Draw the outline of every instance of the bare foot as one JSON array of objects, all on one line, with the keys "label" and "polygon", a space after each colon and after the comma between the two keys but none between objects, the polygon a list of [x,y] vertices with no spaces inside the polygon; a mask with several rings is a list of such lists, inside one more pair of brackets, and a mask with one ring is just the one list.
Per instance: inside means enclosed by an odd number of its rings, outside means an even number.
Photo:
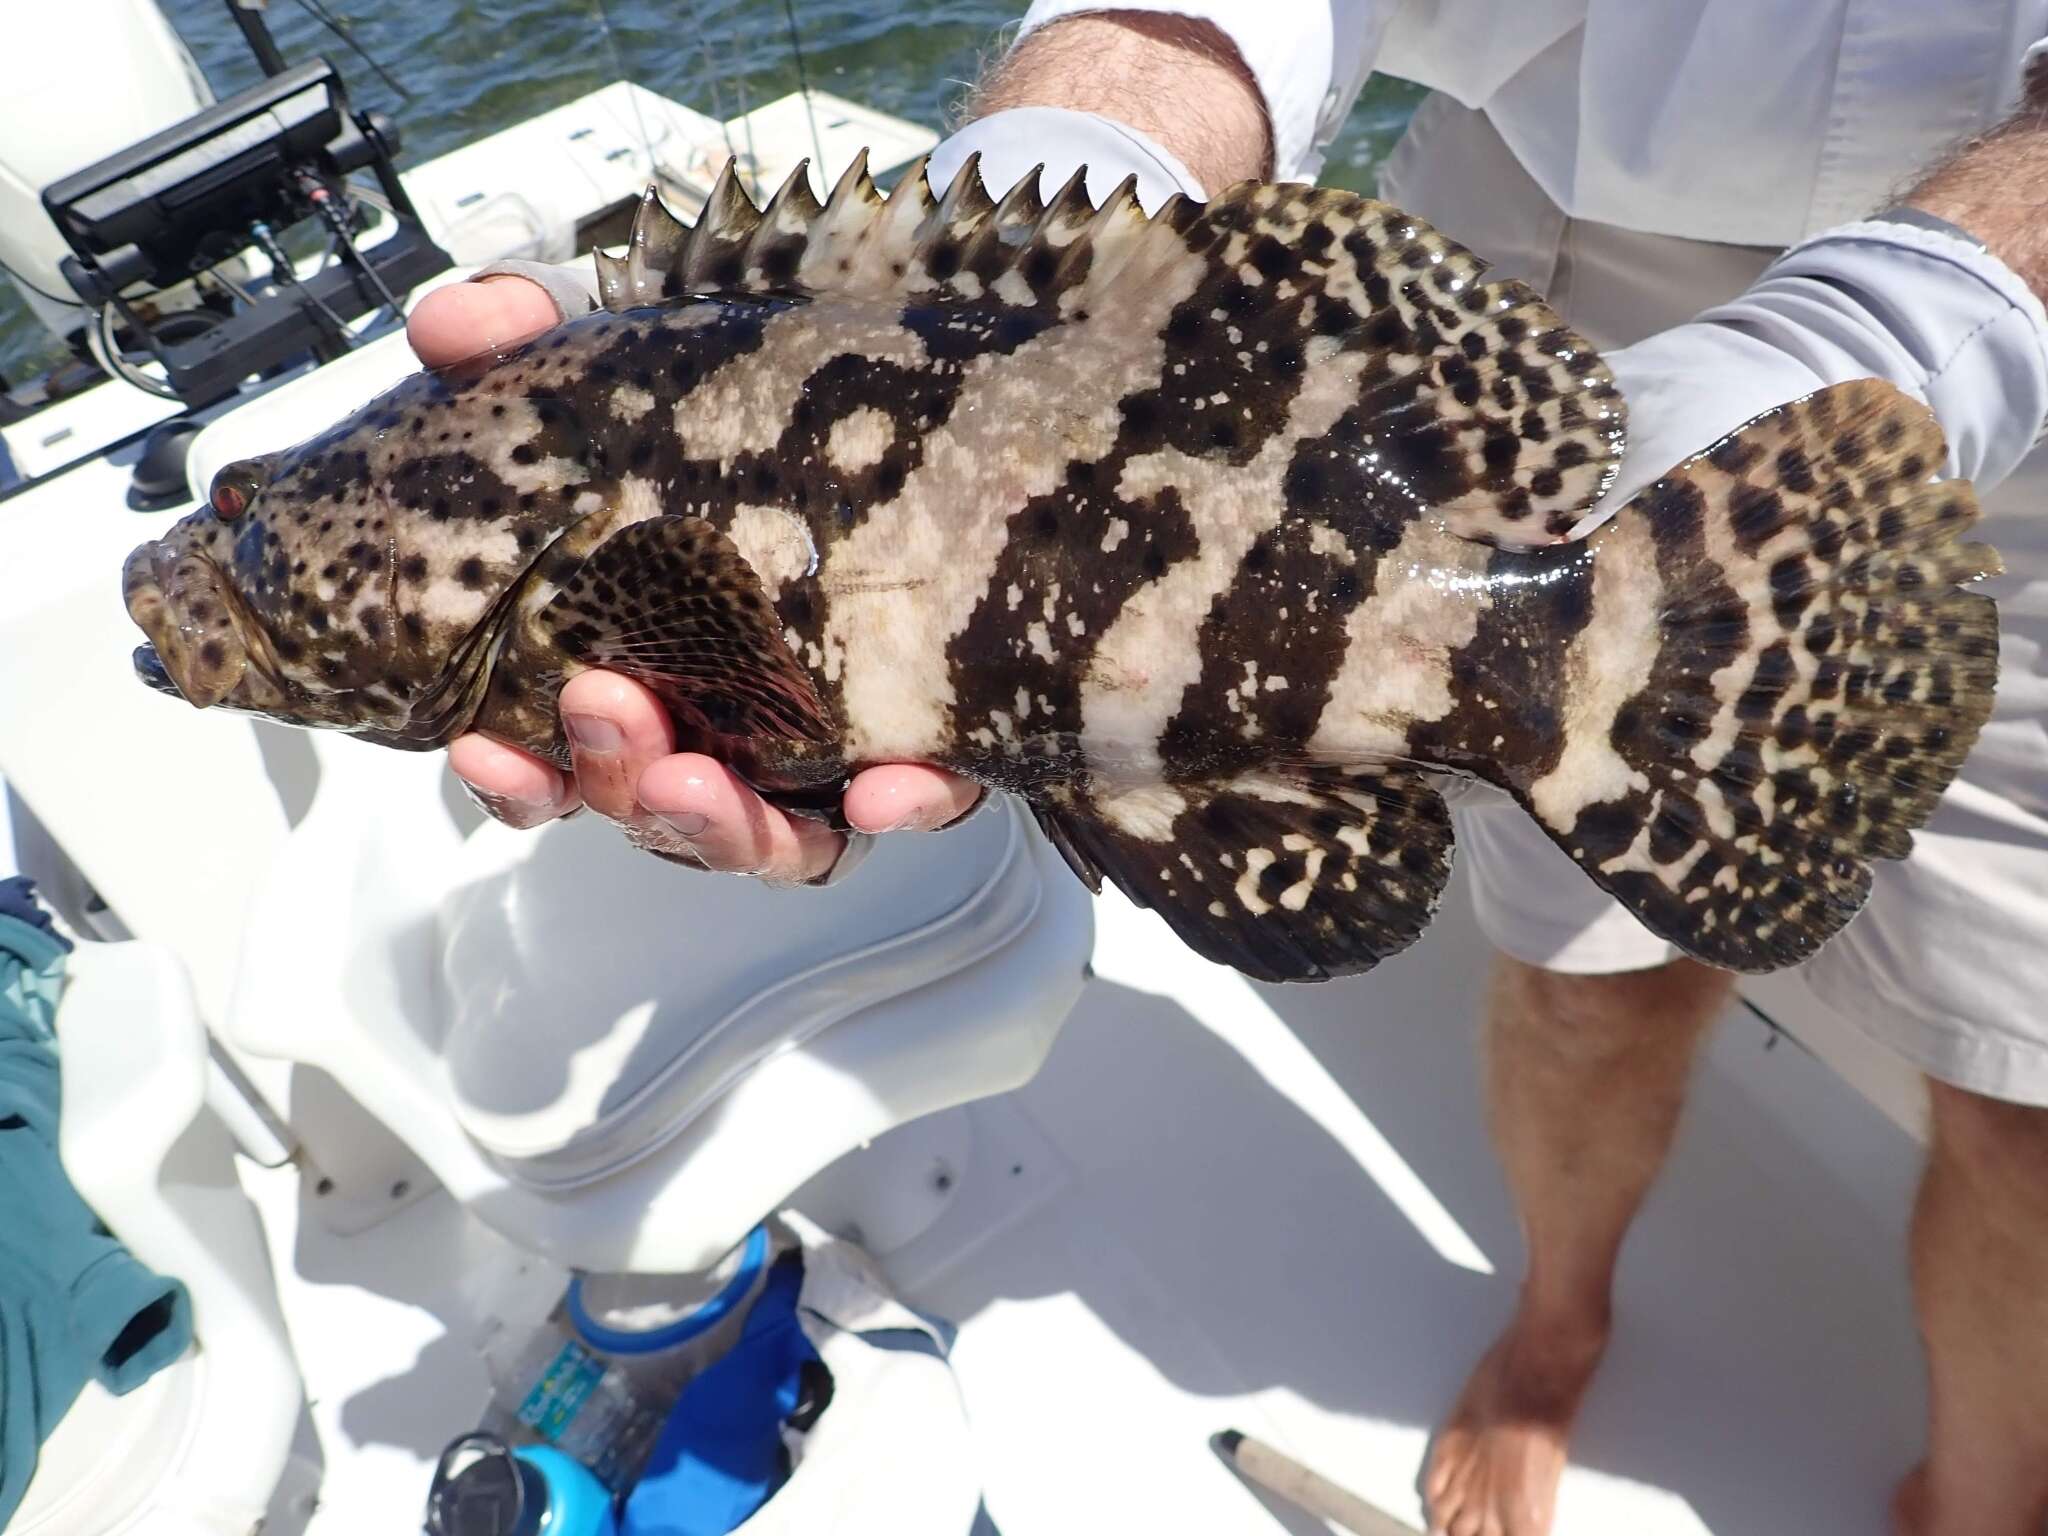
[{"label": "bare foot", "polygon": [[1517,1319],[1479,1362],[1433,1447],[1423,1484],[1433,1532],[1441,1536],[1549,1536],[1572,1422],[1606,1345],[1605,1326],[1541,1327]]}]

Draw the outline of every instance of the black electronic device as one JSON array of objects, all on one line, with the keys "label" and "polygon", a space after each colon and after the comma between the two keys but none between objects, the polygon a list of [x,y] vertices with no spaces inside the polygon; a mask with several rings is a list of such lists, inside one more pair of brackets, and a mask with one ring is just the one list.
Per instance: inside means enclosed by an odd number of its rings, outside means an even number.
[{"label": "black electronic device", "polygon": [[[41,200],[73,252],[60,266],[78,296],[106,320],[117,314],[131,335],[163,364],[169,388],[189,406],[203,406],[233,394],[243,380],[305,355],[336,357],[352,343],[344,326],[451,265],[426,232],[393,167],[397,129],[378,113],[351,113],[343,82],[327,59],[317,58],[291,68],[46,188]],[[277,289],[196,323],[190,310],[153,319],[136,292],[171,289],[252,246],[271,261]],[[360,169],[374,172],[397,227],[372,247],[356,247],[346,213],[345,178]],[[316,216],[343,258],[301,281],[295,277],[278,235]]]}]

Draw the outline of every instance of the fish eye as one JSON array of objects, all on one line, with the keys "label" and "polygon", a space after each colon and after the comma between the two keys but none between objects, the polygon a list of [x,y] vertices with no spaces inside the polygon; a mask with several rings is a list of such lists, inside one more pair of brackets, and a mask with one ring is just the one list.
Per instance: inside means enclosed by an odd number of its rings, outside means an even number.
[{"label": "fish eye", "polygon": [[262,488],[255,464],[248,461],[241,461],[222,468],[215,476],[209,494],[210,504],[217,517],[225,521],[239,516]]}]

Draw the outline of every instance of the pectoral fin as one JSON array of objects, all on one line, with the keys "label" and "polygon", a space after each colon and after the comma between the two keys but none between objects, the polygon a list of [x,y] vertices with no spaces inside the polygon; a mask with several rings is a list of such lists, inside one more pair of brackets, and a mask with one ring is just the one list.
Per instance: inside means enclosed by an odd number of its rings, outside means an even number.
[{"label": "pectoral fin", "polygon": [[1399,768],[1325,768],[1253,771],[1215,783],[1141,786],[1116,795],[1038,807],[1039,821],[1079,875],[1096,888],[1105,876],[1133,901],[1154,909],[1195,952],[1265,981],[1316,980],[1364,971],[1411,943],[1429,923],[1448,876],[1453,837],[1448,808],[1423,777]]},{"label": "pectoral fin", "polygon": [[541,613],[539,623],[563,656],[632,677],[649,686],[684,724],[711,737],[755,741],[828,743],[836,734],[810,677],[784,640],[778,620],[752,568],[727,537],[701,518],[662,516],[630,525],[609,536],[579,567]]}]

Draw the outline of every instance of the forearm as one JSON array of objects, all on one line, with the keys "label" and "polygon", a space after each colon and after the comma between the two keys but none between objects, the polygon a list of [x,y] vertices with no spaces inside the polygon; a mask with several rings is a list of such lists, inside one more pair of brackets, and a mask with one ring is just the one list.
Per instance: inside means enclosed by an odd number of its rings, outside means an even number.
[{"label": "forearm", "polygon": [[2025,282],[2035,295],[2048,303],[2048,80],[2037,79],[2020,111],[1994,129],[1963,144],[1922,177],[1901,201],[1907,206],[1951,223],[1978,239]]},{"label": "forearm", "polygon": [[1273,148],[1265,107],[1253,77],[1234,45],[1211,23],[1144,11],[1108,11],[1067,17],[1028,34],[994,66],[970,98],[965,114],[969,122],[1015,108],[1056,108],[1093,113],[1135,129],[1177,157],[1205,188],[1213,192],[1236,182],[1271,175]]}]

